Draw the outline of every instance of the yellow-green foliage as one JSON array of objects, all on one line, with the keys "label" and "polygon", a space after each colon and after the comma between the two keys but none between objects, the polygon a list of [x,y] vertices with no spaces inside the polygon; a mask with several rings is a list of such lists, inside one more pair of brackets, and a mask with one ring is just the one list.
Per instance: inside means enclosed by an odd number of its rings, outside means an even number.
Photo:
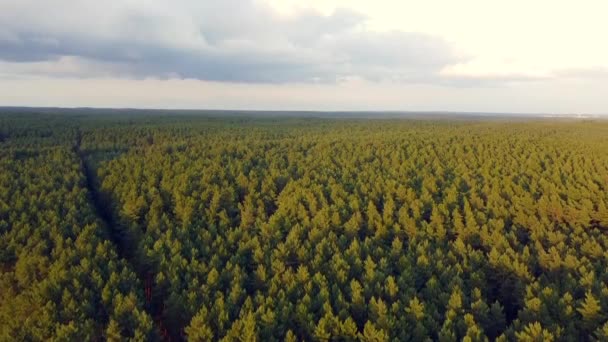
[{"label": "yellow-green foliage", "polygon": [[[129,259],[110,262],[129,265],[138,275],[152,275],[155,301],[162,304],[163,325],[173,337],[185,336],[195,340],[352,340],[381,341],[465,340],[469,341],[504,340],[540,341],[601,339],[606,335],[608,299],[608,122],[543,121],[443,121],[270,118],[153,117],[137,117],[83,120],[53,127],[70,147],[79,130],[79,149],[93,170],[96,189],[112,215],[115,229],[131,252]],[[27,283],[44,281],[48,264],[54,262],[55,236],[78,238],[63,225],[50,230],[28,216],[30,211],[54,191],[26,191],[36,183],[27,173],[10,187],[22,195],[0,197],[0,223],[5,271],[2,285],[24,291]],[[87,195],[77,166],[59,173],[55,183],[69,182],[73,187],[55,195],[53,202],[76,207],[74,190],[86,201]],[[13,151],[4,153],[3,167],[25,163],[31,158],[17,155],[17,148],[28,138],[8,136],[4,143]],[[120,335],[121,315],[101,321],[108,336]],[[52,209],[58,217],[67,219],[89,209],[82,203],[72,215],[68,209]],[[22,253],[28,236],[35,236],[38,242],[28,249],[39,251],[26,258]],[[1,299],[3,312],[23,302]],[[50,316],[70,311],[62,306],[44,310]],[[97,263],[80,271],[95,279]],[[16,175],[2,171],[2,184],[10,184]],[[74,153],[65,148],[63,158],[74,161]],[[107,303],[114,311],[126,304],[118,302]],[[53,168],[51,161],[42,158],[42,167]],[[132,298],[144,307],[142,293]],[[98,311],[91,311],[87,317],[94,320]]]}]

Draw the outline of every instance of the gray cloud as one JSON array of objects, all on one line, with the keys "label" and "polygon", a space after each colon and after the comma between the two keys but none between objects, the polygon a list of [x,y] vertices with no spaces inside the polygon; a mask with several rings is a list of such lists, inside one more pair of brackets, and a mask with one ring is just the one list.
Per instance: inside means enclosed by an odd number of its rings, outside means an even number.
[{"label": "gray cloud", "polygon": [[278,15],[263,3],[253,0],[196,1],[186,0],[158,2],[137,6],[121,1],[61,0],[49,1],[23,0],[0,2],[0,59],[7,65],[23,64],[34,66],[17,68],[19,72],[41,73],[62,76],[62,71],[54,72],[47,62],[60,61],[79,65],[67,69],[70,76],[86,77],[106,73],[124,77],[179,77],[216,81],[269,83],[292,82],[334,82],[349,78],[406,82],[437,82],[439,72],[444,66],[463,61],[462,57],[455,55],[448,44],[439,38],[423,34],[397,31],[389,32],[370,31],[365,29],[366,17],[348,10],[339,10],[328,16],[312,11],[303,11],[288,17]]}]

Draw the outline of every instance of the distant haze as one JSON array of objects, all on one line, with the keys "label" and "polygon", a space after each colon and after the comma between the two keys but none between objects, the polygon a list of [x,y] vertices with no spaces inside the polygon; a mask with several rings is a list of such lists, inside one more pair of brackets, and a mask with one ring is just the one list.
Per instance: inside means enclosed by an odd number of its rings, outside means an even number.
[{"label": "distant haze", "polygon": [[608,114],[608,45],[604,43],[608,27],[605,17],[608,7],[605,1],[504,1],[465,0],[461,1],[359,0],[206,0],[140,1],[7,0],[0,2],[0,106],[65,106],[301,110],[397,110],[501,112],[562,114]]}]

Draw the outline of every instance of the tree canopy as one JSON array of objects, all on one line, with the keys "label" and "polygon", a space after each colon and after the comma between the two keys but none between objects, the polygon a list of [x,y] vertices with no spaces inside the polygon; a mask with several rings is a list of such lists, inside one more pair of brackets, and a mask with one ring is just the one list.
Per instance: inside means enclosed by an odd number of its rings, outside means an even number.
[{"label": "tree canopy", "polygon": [[600,121],[520,120],[375,120],[176,115],[84,116],[0,115],[0,340],[84,339],[268,341],[337,340],[386,341],[512,341],[607,340],[608,334],[608,123]]}]

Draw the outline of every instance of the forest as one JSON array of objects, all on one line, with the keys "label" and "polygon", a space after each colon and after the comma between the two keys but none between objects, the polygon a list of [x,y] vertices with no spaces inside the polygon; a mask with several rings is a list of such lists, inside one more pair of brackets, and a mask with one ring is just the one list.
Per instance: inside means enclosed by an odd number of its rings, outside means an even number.
[{"label": "forest", "polygon": [[229,115],[157,112],[117,113],[42,111],[0,112],[0,341],[542,341],[608,341],[608,120],[465,118],[362,118],[233,114]]}]

